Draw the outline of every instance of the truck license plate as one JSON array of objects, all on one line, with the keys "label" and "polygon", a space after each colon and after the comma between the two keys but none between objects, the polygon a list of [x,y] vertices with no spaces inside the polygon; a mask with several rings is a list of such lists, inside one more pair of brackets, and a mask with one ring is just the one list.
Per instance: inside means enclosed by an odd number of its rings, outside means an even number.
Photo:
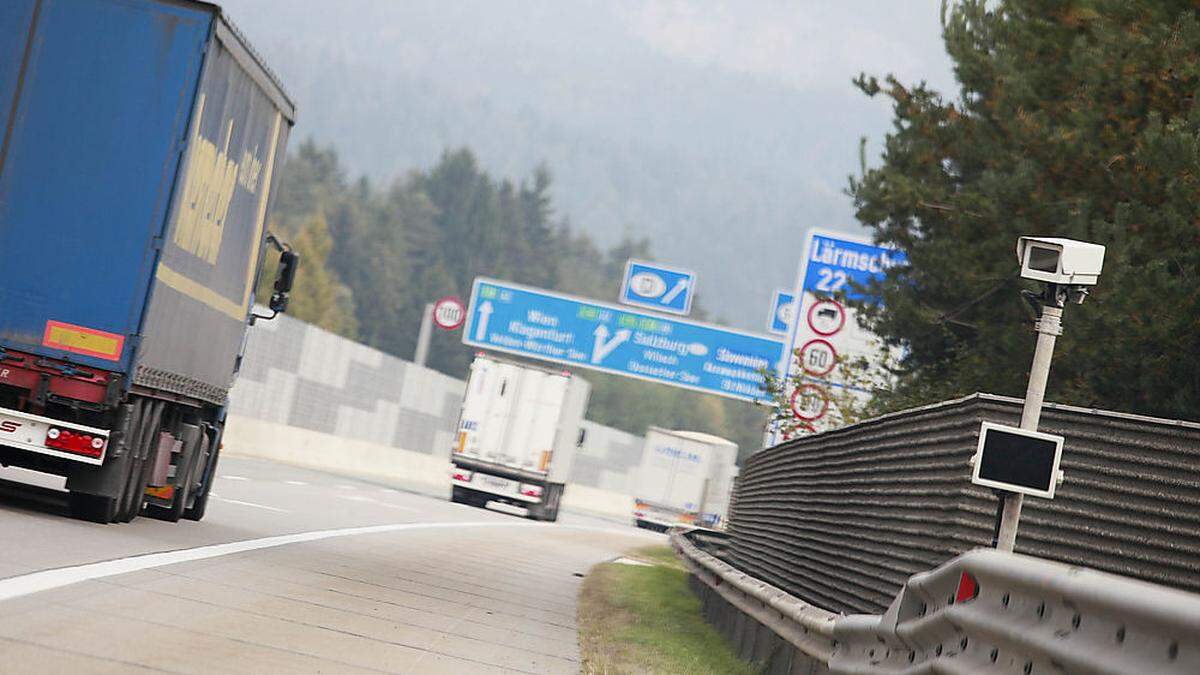
[{"label": "truck license plate", "polygon": [[483,485],[495,491],[511,494],[517,493],[517,485],[515,481],[486,474],[475,474]]}]

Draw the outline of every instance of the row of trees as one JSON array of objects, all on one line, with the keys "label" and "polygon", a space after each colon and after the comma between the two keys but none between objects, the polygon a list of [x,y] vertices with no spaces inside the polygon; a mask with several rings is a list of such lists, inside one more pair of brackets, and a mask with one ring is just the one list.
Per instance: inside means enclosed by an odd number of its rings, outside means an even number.
[{"label": "row of trees", "polygon": [[[542,168],[522,182],[494,178],[481,169],[469,149],[447,152],[431,170],[413,172],[383,188],[363,178],[351,181],[333,149],[306,141],[288,158],[273,213],[272,229],[290,241],[303,258],[290,312],[296,317],[402,358],[412,358],[424,305],[444,295],[467,296],[475,276],[487,276],[602,299],[614,299],[627,257],[653,258],[648,241],[628,239],[605,251],[553,211],[550,173]],[[757,447],[762,418],[753,406],[591,372],[583,374],[594,386],[588,417],[641,435],[649,424],[711,432],[735,440],[747,451]],[[428,365],[448,374],[463,378],[472,355],[457,335],[438,334],[431,345]],[[262,283],[273,277],[268,267]]]}]

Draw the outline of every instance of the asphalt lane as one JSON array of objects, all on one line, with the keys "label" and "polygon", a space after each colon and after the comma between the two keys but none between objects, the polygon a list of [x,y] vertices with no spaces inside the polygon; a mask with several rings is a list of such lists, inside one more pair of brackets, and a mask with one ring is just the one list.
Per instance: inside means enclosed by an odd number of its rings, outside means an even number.
[{"label": "asphalt lane", "polygon": [[[578,672],[575,596],[586,569],[627,549],[663,539],[619,524],[564,513],[557,524],[532,523],[516,517],[340,477],[257,461],[224,459],[205,521],[172,524],[141,518],[127,525],[99,525],[70,520],[56,487],[0,484],[0,597],[11,597],[0,602],[0,669],[4,672],[94,672],[151,670],[161,672]],[[0,472],[0,479],[35,480],[31,474]]]}]

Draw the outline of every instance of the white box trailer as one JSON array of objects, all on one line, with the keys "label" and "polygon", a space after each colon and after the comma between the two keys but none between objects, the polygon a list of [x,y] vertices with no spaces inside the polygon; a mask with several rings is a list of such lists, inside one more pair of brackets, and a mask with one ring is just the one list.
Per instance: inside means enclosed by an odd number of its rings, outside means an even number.
[{"label": "white box trailer", "polygon": [[738,471],[737,464],[738,446],[731,441],[709,434],[687,431],[672,431],[651,426],[647,431],[641,465],[636,476],[634,517],[638,527],[661,530],[677,525],[686,526],[720,527],[725,519],[734,480]]},{"label": "white box trailer", "polygon": [[568,372],[522,364],[479,354],[471,365],[459,421],[456,443],[451,456],[452,501],[526,515],[538,520],[556,520],[565,484],[577,449],[582,439],[581,425],[585,414],[590,388],[587,381]]}]

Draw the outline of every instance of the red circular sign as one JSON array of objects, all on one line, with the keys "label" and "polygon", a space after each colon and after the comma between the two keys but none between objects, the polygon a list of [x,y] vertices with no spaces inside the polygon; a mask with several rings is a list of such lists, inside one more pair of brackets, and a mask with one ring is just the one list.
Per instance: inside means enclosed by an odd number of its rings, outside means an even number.
[{"label": "red circular sign", "polygon": [[791,440],[797,436],[800,432],[811,433],[816,433],[815,427],[811,424],[807,422],[799,422],[783,434],[783,441]]},{"label": "red circular sign", "polygon": [[815,302],[808,310],[807,319],[809,327],[816,333],[823,336],[830,336],[841,330],[845,323],[846,317],[844,308],[836,301],[826,299]]},{"label": "red circular sign", "polygon": [[836,367],[838,355],[833,345],[825,339],[817,338],[809,341],[801,347],[799,356],[802,369],[807,374],[814,377],[822,377],[829,374]]},{"label": "red circular sign", "polygon": [[433,322],[440,328],[444,330],[454,330],[460,327],[465,322],[466,310],[461,299],[455,296],[447,296],[438,300],[433,306]]},{"label": "red circular sign", "polygon": [[[795,389],[791,397],[790,406],[793,413],[800,419],[809,422],[819,419],[825,415],[829,407],[830,401],[824,389],[814,384],[804,384]],[[797,402],[802,402],[806,392],[816,392],[812,395],[820,400],[819,409],[810,410],[806,409],[802,410],[797,407]]]}]

